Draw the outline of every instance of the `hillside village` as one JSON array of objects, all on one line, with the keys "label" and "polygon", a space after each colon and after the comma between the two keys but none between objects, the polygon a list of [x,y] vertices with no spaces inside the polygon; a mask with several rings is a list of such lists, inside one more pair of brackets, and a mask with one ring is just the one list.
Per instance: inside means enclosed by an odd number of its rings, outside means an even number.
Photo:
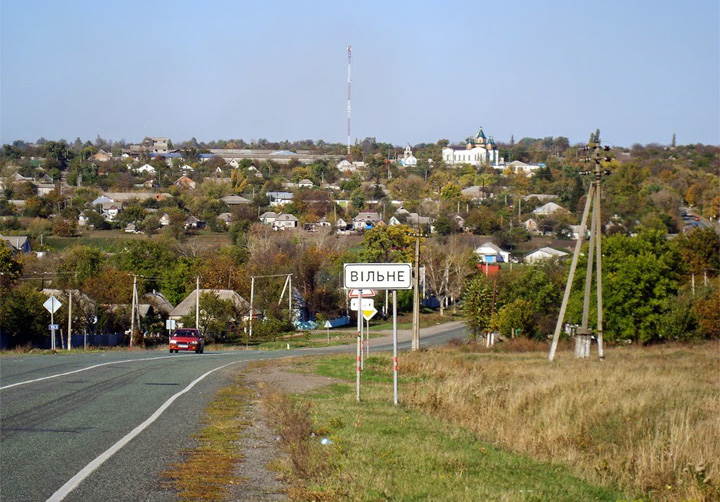
[{"label": "hillside village", "polygon": [[[562,268],[580,234],[580,214],[589,182],[582,145],[570,145],[566,138],[523,139],[500,144],[480,129],[462,142],[395,146],[367,138],[345,151],[344,145],[310,141],[273,143],[262,140],[248,144],[241,140],[199,143],[195,140],[176,144],[168,138],[149,137],[139,144],[114,143],[98,137],[95,142],[45,141],[4,145],[0,167],[0,237],[23,268],[22,278],[46,278],[48,288],[75,289],[87,297],[88,311],[79,325],[99,331],[126,330],[129,286],[109,302],[93,283],[101,272],[125,285],[130,274],[142,277],[140,294],[151,294],[143,309],[157,332],[173,306],[182,302],[193,290],[195,275],[203,276],[203,288],[238,291],[242,299],[234,308],[247,303],[249,276],[269,271],[296,274],[297,311],[291,314],[296,326],[316,326],[316,320],[346,315],[338,284],[327,285],[343,260],[411,261],[412,235],[423,234],[423,289],[426,306],[444,309],[460,301],[465,283],[477,270],[488,276],[528,265]],[[688,240],[694,231],[716,234],[720,215],[719,147],[699,145],[676,146],[672,144],[612,148],[604,162],[602,230],[605,236],[631,237],[651,231]],[[696,271],[701,277],[715,277],[720,267],[710,252]],[[284,318],[269,307],[276,284],[261,293],[261,316]],[[215,326],[224,338],[246,320],[248,311],[234,314],[238,326]],[[548,322],[537,322],[526,331],[539,335]],[[151,304],[153,292],[163,298],[163,308]],[[677,270],[678,289],[689,271]],[[455,269],[450,262],[453,247],[459,248]],[[287,256],[296,256],[297,263],[287,263]]]}]

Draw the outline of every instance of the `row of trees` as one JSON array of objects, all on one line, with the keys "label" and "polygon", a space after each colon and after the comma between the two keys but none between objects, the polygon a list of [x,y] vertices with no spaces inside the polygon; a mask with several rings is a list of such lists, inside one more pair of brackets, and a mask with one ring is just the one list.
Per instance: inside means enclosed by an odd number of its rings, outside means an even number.
[{"label": "row of trees", "polygon": [[[712,228],[698,229],[670,241],[662,231],[646,229],[636,236],[616,235],[603,238],[603,261],[604,337],[609,342],[625,340],[647,343],[675,340],[680,341],[720,337],[720,237]],[[464,312],[469,326],[476,336],[495,329],[507,336],[521,335],[544,339],[554,328],[567,275],[565,267],[556,262],[547,262],[541,265],[530,266],[514,271],[504,271],[494,278],[477,275],[468,282],[464,292]],[[585,252],[580,260],[567,315],[567,322],[579,324],[582,316]],[[593,299],[591,303],[593,310],[597,302]],[[596,318],[594,310],[589,319]]]}]

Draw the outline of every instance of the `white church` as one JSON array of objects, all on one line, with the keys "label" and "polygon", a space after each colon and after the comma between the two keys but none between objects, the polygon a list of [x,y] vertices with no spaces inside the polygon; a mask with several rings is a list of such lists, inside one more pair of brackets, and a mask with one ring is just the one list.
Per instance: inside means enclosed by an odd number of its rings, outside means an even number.
[{"label": "white church", "polygon": [[417,164],[417,159],[413,154],[409,143],[405,148],[403,156],[401,159],[397,159],[397,162],[401,165],[405,167],[415,167]]},{"label": "white church", "polygon": [[469,137],[465,148],[459,148],[447,147],[442,150],[443,161],[450,166],[454,165],[469,164],[475,166],[488,165],[497,168],[504,164],[504,159],[500,158],[498,148],[491,136],[489,140],[485,135],[481,126],[479,131],[475,137]]}]

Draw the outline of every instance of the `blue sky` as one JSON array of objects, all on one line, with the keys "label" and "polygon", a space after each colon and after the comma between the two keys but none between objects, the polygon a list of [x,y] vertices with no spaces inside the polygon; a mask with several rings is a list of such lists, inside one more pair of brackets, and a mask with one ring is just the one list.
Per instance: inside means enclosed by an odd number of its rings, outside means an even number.
[{"label": "blue sky", "polygon": [[167,136],[175,140],[245,139],[346,141],[347,45],[352,45],[352,138],[372,137],[396,144],[462,140],[482,127],[499,142],[526,137],[567,136],[573,142],[584,142],[599,127],[604,142],[616,145],[669,143],[674,132],[678,143],[720,143],[720,10],[718,0],[532,1],[374,1],[308,0],[220,1],[0,0],[0,141],[74,138],[138,141],[147,136]]}]

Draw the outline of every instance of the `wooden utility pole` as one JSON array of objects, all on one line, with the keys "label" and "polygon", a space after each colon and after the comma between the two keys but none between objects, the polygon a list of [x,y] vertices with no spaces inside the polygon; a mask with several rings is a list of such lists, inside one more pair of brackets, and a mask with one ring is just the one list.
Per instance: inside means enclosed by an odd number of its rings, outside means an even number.
[{"label": "wooden utility pole", "polygon": [[591,140],[585,150],[592,150],[594,154],[592,158],[584,159],[588,161],[594,161],[594,171],[581,172],[581,174],[594,174],[594,179],[589,188],[580,226],[580,232],[575,248],[563,299],[550,350],[549,361],[554,360],[560,333],[562,329],[574,277],[583,241],[586,233],[588,216],[592,207],[590,238],[589,243],[584,293],[583,312],[581,324],[576,333],[576,357],[581,358],[590,357],[590,346],[592,331],[589,327],[589,317],[593,264],[594,260],[596,266],[597,330],[598,354],[600,359],[604,359],[603,334],[602,264],[602,250],[601,243],[602,229],[601,206],[601,190],[600,183],[603,172],[602,161],[609,161],[609,157],[601,158],[601,150],[610,151],[609,147],[600,147],[599,132],[591,136]]}]

